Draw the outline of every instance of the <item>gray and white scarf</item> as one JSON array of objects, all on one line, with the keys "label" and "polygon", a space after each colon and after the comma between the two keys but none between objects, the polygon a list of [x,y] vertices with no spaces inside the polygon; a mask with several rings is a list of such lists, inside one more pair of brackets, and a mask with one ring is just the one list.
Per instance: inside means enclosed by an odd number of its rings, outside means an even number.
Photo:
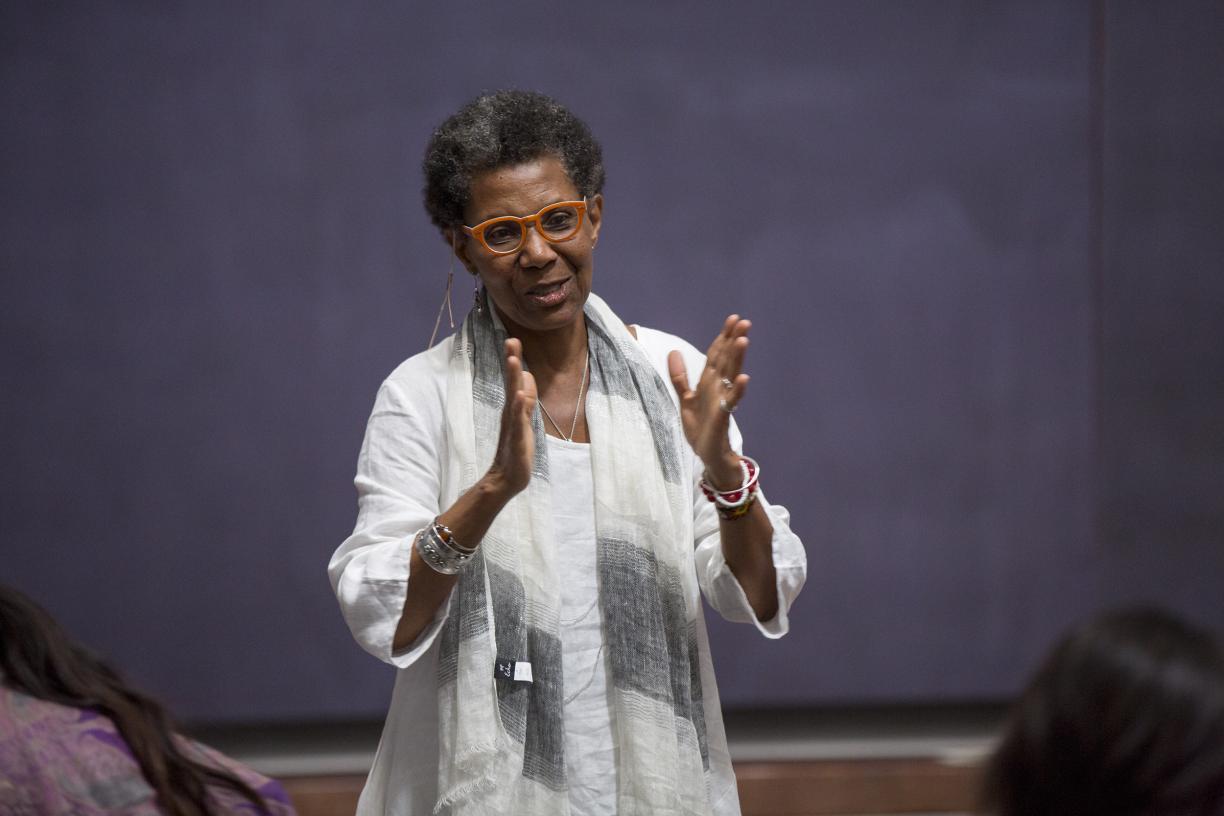
[{"label": "gray and white scarf", "polygon": [[[590,357],[590,381],[586,404],[594,487],[599,597],[610,664],[618,762],[618,814],[709,814],[708,756],[696,631],[700,606],[693,559],[692,485],[685,483],[683,463],[689,452],[669,390],[624,325],[602,300],[591,294],[585,307]],[[560,590],[556,568],[558,542],[553,539],[548,457],[539,410],[534,414],[535,456],[530,485],[502,509],[458,583],[441,636],[439,666],[440,759],[438,813],[473,816],[569,814],[564,741],[562,659],[559,632]],[[493,461],[504,401],[503,349],[506,332],[491,307],[471,311],[457,336],[448,370],[447,403],[450,462],[462,490],[469,488]],[[531,682],[495,677],[495,665],[506,671],[510,661],[531,666]]]}]

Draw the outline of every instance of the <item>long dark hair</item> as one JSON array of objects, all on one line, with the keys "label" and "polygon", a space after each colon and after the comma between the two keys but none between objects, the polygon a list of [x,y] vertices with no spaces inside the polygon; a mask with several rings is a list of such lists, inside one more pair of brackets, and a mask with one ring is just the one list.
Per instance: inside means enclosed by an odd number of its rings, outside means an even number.
[{"label": "long dark hair", "polygon": [[125,684],[116,671],[74,640],[42,608],[16,590],[0,585],[0,683],[12,689],[42,700],[76,708],[92,710],[109,717],[132,752],[144,776],[156,794],[160,808],[172,816],[205,816],[212,812],[207,791],[208,786],[225,786],[249,800],[261,813],[269,813],[264,801],[250,786],[231,772],[196,761],[182,752],[170,716],[156,701]]},{"label": "long dark hair", "polygon": [[1224,647],[1218,639],[1158,609],[1132,609],[1106,614],[1072,631],[1058,644],[1018,702],[983,778],[982,811],[1003,816],[1131,816],[1219,816],[1224,813]]}]

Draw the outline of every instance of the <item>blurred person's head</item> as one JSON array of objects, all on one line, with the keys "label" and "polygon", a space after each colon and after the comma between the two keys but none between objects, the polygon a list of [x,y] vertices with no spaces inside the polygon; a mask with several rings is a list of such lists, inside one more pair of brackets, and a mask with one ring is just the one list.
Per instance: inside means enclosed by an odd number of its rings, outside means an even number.
[{"label": "blurred person's head", "polygon": [[1209,633],[1156,609],[1133,609],[1106,614],[1074,629],[1055,647],[1014,708],[999,745],[985,773],[982,793],[983,811],[1001,816],[1219,816],[1224,813],[1224,645]]},{"label": "blurred person's head", "polygon": [[208,790],[215,785],[231,790],[249,802],[252,812],[268,813],[265,803],[257,792],[231,771],[202,762],[184,751],[171,718],[159,703],[126,683],[115,669],[71,637],[46,611],[17,590],[0,584],[0,685],[32,698],[69,707],[96,712],[110,719],[131,752],[147,782],[156,794],[159,810],[171,816],[202,816],[214,812]]}]

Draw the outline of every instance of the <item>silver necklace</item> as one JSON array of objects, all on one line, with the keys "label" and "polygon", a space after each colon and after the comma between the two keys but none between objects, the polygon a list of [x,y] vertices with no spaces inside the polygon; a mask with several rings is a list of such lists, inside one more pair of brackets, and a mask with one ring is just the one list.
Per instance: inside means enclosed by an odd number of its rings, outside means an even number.
[{"label": "silver necklace", "polygon": [[571,427],[570,433],[567,437],[560,427],[548,412],[539,398],[537,398],[537,402],[543,414],[554,427],[560,436],[567,442],[571,442],[576,430],[579,412],[582,403],[583,395],[589,369],[589,349],[584,362],[584,367],[579,389],[577,402],[575,406],[573,421]]}]

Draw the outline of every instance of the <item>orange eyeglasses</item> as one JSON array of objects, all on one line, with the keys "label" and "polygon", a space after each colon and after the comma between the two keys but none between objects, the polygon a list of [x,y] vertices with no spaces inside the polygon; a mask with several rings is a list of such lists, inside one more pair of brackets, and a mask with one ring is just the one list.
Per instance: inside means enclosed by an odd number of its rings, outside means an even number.
[{"label": "orange eyeglasses", "polygon": [[559,243],[572,239],[581,228],[587,205],[585,196],[582,201],[564,201],[548,205],[535,214],[523,217],[511,216],[501,216],[490,219],[473,226],[462,226],[463,232],[472,236],[487,250],[496,255],[507,255],[517,252],[525,242],[528,228],[534,224],[539,234],[549,243]]}]

